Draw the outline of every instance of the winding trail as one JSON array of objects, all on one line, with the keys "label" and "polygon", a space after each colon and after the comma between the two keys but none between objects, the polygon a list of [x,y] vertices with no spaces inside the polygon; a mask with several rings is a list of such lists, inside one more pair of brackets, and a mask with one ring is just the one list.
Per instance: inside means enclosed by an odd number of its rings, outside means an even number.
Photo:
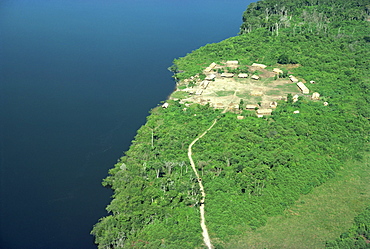
[{"label": "winding trail", "polygon": [[212,249],[213,247],[211,243],[211,242],[205,222],[205,203],[204,205],[205,200],[205,196],[206,196],[202,182],[198,172],[196,169],[194,162],[192,158],[192,146],[210,130],[217,123],[217,119],[215,119],[210,127],[206,130],[191,143],[188,148],[188,157],[190,161],[191,165],[192,168],[197,178],[198,183],[201,191],[202,197],[200,204],[200,217],[201,219],[200,224],[202,229],[202,233],[204,242],[208,249]]}]

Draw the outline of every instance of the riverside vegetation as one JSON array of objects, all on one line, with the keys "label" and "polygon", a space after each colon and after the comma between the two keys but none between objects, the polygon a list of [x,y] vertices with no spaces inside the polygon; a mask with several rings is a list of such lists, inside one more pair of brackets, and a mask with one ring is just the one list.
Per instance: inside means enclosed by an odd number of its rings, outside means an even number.
[{"label": "riverside vegetation", "polygon": [[[244,109],[241,114],[223,113],[206,105],[194,104],[186,107],[178,101],[168,100],[169,108],[154,107],[145,125],[140,128],[130,148],[111,170],[102,185],[111,187],[114,191],[113,200],[107,208],[109,215],[101,219],[91,230],[100,248],[202,248],[202,233],[199,223],[199,208],[201,197],[197,179],[190,166],[187,156],[187,148],[191,142],[217,119],[217,124],[193,146],[193,157],[207,193],[206,204],[206,215],[209,234],[215,248],[228,248],[232,241],[242,240],[246,230],[252,231],[264,226],[269,218],[282,214],[294,206],[302,195],[315,194],[313,190],[337,179],[337,175],[347,170],[351,162],[357,161],[359,169],[369,173],[364,155],[369,154],[370,80],[369,60],[370,56],[370,3],[366,0],[288,0],[265,0],[250,4],[244,14],[239,35],[214,44],[208,44],[175,61],[171,68],[175,73],[175,78],[180,81],[200,73],[212,62],[220,63],[229,60],[238,60],[241,64],[248,65],[256,62],[288,70],[296,76],[317,83],[310,85],[310,90],[321,93],[321,100],[316,102],[303,97],[294,103],[290,97],[280,103],[270,117],[259,118]],[[369,248],[369,208],[369,196],[365,192],[365,198],[359,198],[356,212],[358,217],[348,217],[349,221],[355,220],[353,227],[339,226],[339,232],[326,237],[328,248]],[[290,248],[310,248],[300,244]],[[245,116],[242,120],[236,119],[237,115]],[[293,114],[293,110],[299,110],[300,114]],[[330,105],[324,106],[323,101],[327,101]],[[341,191],[333,193],[340,197]],[[325,248],[325,240],[321,246]]]}]

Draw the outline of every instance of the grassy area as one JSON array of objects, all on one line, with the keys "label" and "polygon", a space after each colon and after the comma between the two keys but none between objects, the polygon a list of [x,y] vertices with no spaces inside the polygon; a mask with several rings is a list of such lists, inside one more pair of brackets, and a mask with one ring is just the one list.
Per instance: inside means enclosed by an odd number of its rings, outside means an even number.
[{"label": "grassy area", "polygon": [[255,231],[245,228],[239,228],[246,230],[242,237],[232,238],[229,243],[225,245],[225,248],[292,248],[324,248],[326,240],[337,239],[339,235],[347,230],[351,227],[354,217],[363,210],[370,204],[370,152],[362,162],[348,162],[345,167],[339,172],[335,178],[331,179],[323,185],[317,188],[311,193],[302,197],[289,209],[282,215],[269,218],[266,226],[260,228]]},{"label": "grassy area", "polygon": [[265,93],[267,95],[282,95],[283,93],[279,90],[270,90]]},{"label": "grassy area", "polygon": [[241,92],[237,92],[236,95],[236,96],[245,100],[251,100],[253,96],[251,96],[249,91],[246,92],[242,91]]},{"label": "grassy area", "polygon": [[171,96],[172,98],[176,98],[181,99],[188,98],[189,96],[190,95],[186,92],[182,91],[178,91],[174,92]]},{"label": "grassy area", "polygon": [[288,92],[295,92],[299,93],[300,91],[298,89],[297,85],[294,83],[288,83],[290,84],[278,85],[275,87],[281,91]]},{"label": "grassy area", "polygon": [[227,96],[233,95],[235,91],[217,91],[216,93],[218,97]]},{"label": "grassy area", "polygon": [[275,82],[273,78],[263,78],[259,81],[263,84],[262,85],[266,86],[274,82]]}]

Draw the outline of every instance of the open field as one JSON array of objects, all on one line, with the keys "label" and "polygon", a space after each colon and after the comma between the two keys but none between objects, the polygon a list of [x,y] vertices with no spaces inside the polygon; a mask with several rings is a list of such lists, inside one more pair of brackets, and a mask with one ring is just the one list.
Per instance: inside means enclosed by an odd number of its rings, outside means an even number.
[{"label": "open field", "polygon": [[243,236],[232,238],[225,248],[286,248],[290,249],[297,248],[324,248],[326,241],[338,238],[340,234],[347,231],[353,223],[354,217],[370,205],[370,153],[368,153],[362,162],[348,162],[335,178],[331,179],[326,183],[314,189],[312,193],[303,196],[297,201],[295,205],[286,210],[284,214],[279,216],[269,218],[266,226],[260,228],[253,232],[248,228],[239,228],[246,230]]}]

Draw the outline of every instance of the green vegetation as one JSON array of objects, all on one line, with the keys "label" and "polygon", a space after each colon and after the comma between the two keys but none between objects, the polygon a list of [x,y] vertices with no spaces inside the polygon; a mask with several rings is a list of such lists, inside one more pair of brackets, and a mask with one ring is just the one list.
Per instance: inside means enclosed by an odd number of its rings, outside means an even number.
[{"label": "green vegetation", "polygon": [[341,234],[339,239],[328,241],[326,245],[326,248],[336,249],[339,248],[362,249],[366,248],[370,248],[370,242],[369,244],[370,236],[370,226],[369,228],[370,220],[370,207],[360,214],[354,219],[355,223],[349,231]]},{"label": "green vegetation", "polygon": [[[144,126],[140,128],[130,148],[109,173],[103,184],[114,189],[113,200],[107,208],[109,215],[101,219],[92,231],[100,248],[200,248],[202,244],[201,229],[199,223],[199,202],[201,198],[198,185],[187,158],[187,146],[217,118],[218,122],[208,133],[193,146],[193,158],[202,177],[206,193],[206,218],[211,238],[216,248],[226,247],[241,238],[243,231],[256,230],[288,210],[294,211],[298,200],[310,201],[301,195],[320,196],[319,188],[340,180],[340,176],[352,168],[346,162],[353,159],[362,162],[364,151],[369,151],[370,83],[370,73],[368,59],[370,55],[370,24],[365,20],[370,13],[370,7],[367,1],[321,0],[310,1],[296,0],[287,1],[265,0],[250,5],[244,14],[240,35],[215,44],[209,44],[175,61],[171,68],[179,81],[198,74],[212,62],[218,63],[232,59],[238,60],[240,65],[251,65],[254,61],[278,68],[280,63],[300,79],[317,81],[308,85],[312,92],[320,92],[322,101],[312,101],[302,98],[293,104],[291,94],[286,102],[281,101],[272,116],[259,119],[251,115],[250,111],[241,111],[245,119],[237,120],[237,114],[231,113],[222,114],[220,110],[194,104],[184,110],[185,106],[176,101],[170,101],[168,109],[158,108],[153,109]],[[334,237],[322,239],[322,248],[327,243],[327,247],[338,248],[340,243],[364,244],[360,237],[368,236],[369,221],[367,212],[356,218],[356,227],[334,242]],[[354,215],[361,211],[351,205],[352,215],[346,217],[347,223],[339,224],[334,231],[346,231]],[[328,201],[321,199],[320,203],[328,206],[341,203],[330,196]],[[349,194],[338,187],[337,200]],[[323,227],[330,225],[330,220],[321,220]],[[300,63],[299,67],[286,65],[286,63]],[[361,199],[362,194],[355,191],[354,196]],[[337,205],[339,213],[346,209]],[[284,86],[276,90],[287,91]],[[328,106],[323,105],[323,100],[328,101]],[[245,102],[250,96],[242,96]],[[271,229],[280,229],[278,225]],[[218,92],[228,95],[233,93]],[[299,114],[292,113],[299,109]]]},{"label": "green vegetation", "polygon": [[176,91],[176,92],[172,94],[173,99],[174,98],[183,99],[188,97],[190,95],[186,92],[182,91]]},{"label": "green vegetation", "polygon": [[310,194],[301,196],[292,206],[285,210],[283,214],[273,217],[268,218],[266,226],[257,229],[253,232],[251,229],[242,235],[234,238],[227,244],[226,248],[325,248],[325,240],[337,238],[344,231],[343,227],[350,228],[356,214],[362,212],[370,203],[370,163],[370,153],[362,162],[349,161],[345,165],[337,174],[336,177],[332,178],[322,185],[314,189]]},{"label": "green vegetation", "polygon": [[234,94],[234,91],[218,91],[216,92],[217,96],[221,97],[224,96],[229,96]]}]

